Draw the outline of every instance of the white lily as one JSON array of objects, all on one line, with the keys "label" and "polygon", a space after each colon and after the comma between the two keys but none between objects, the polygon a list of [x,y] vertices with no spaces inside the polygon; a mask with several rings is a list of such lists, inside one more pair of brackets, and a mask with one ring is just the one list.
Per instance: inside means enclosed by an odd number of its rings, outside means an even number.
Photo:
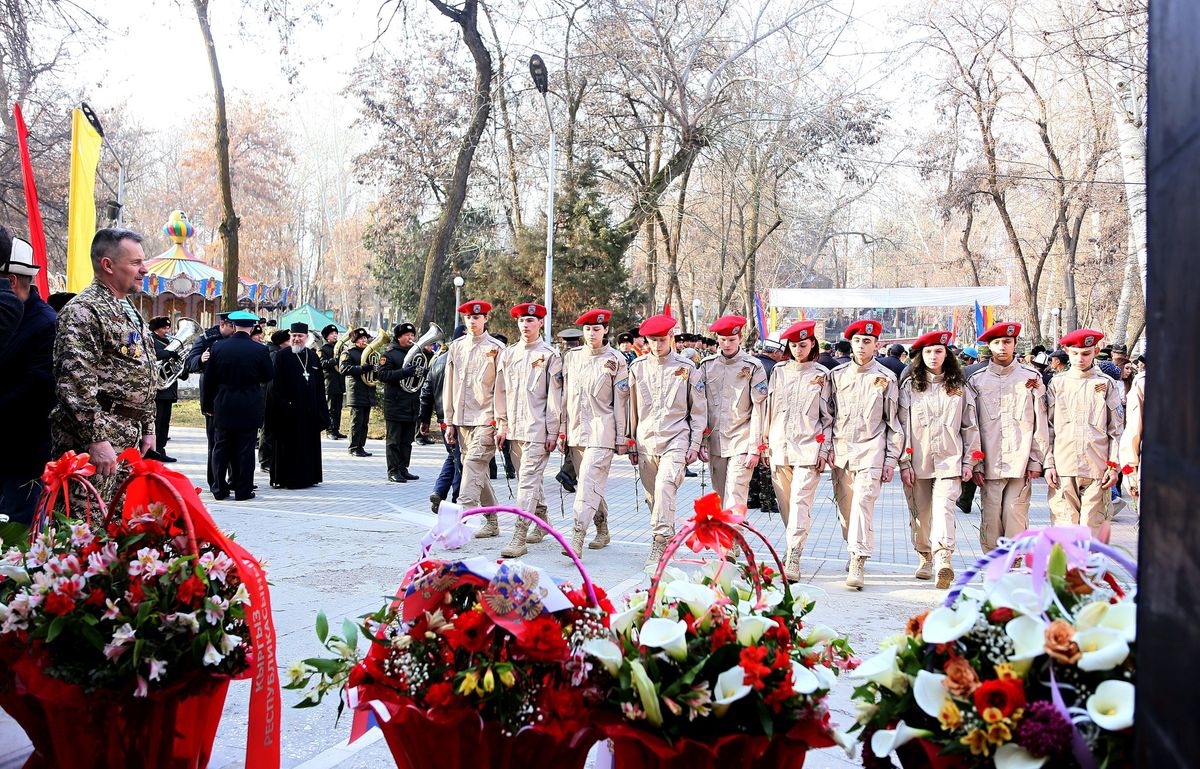
[{"label": "white lily", "polygon": [[823,686],[821,681],[813,671],[805,667],[800,663],[792,661],[792,686],[795,691],[800,694],[811,694],[821,688],[828,688]]},{"label": "white lily", "polygon": [[1109,605],[1107,601],[1099,600],[1085,605],[1076,611],[1074,622],[1075,628],[1079,631],[1086,630],[1098,626],[1108,611]]},{"label": "white lily", "polygon": [[955,641],[970,631],[974,626],[979,616],[979,603],[970,599],[959,602],[955,608],[940,607],[930,612],[923,625],[923,640],[928,644],[942,644]]},{"label": "white lily", "polygon": [[639,643],[645,646],[664,649],[669,656],[678,661],[686,660],[687,654],[687,643],[686,639],[687,623],[682,620],[673,621],[665,618],[650,618],[642,625],[639,634]]},{"label": "white lily", "polygon": [[804,645],[808,647],[814,646],[819,643],[831,641],[838,637],[835,631],[827,625],[818,623],[811,626],[808,634],[804,639]]},{"label": "white lily", "polygon": [[1135,687],[1131,682],[1115,680],[1106,680],[1100,684],[1086,702],[1086,708],[1092,721],[1102,728],[1111,731],[1118,731],[1131,727],[1134,719],[1135,695]]},{"label": "white lily", "polygon": [[1127,643],[1135,642],[1136,638],[1136,604],[1129,601],[1122,601],[1116,604],[1104,604],[1110,607],[1100,622],[1100,626],[1117,631]]},{"label": "white lily", "polygon": [[922,669],[917,675],[913,685],[913,694],[918,707],[929,716],[936,719],[939,715],[945,702],[949,699],[944,684],[947,675],[934,673]]},{"label": "white lily", "polygon": [[665,594],[669,598],[679,600],[686,604],[690,613],[697,619],[704,619],[718,599],[718,593],[708,586],[684,581],[675,581],[666,586]]},{"label": "white lily", "polygon": [[762,600],[760,606],[764,608],[772,608],[780,604],[784,598],[784,592],[778,588],[768,588],[763,591],[762,596]]},{"label": "white lily", "polygon": [[1014,654],[1008,658],[1020,674],[1026,672],[1031,665],[1032,661],[1044,653],[1046,623],[1038,617],[1030,615],[1020,615],[1009,621],[1005,627],[1005,632],[1014,643]]},{"label": "white lily", "polygon": [[931,731],[911,728],[901,719],[895,729],[881,730],[874,733],[871,740],[871,748],[876,757],[885,758],[901,746],[916,738],[927,738],[933,736]]},{"label": "white lily", "polygon": [[903,694],[908,684],[908,678],[899,668],[896,647],[891,647],[880,652],[864,661],[856,668],[847,675],[851,679],[872,681],[898,694]]},{"label": "white lily", "polygon": [[581,648],[585,653],[601,662],[609,674],[614,676],[618,674],[623,658],[621,647],[609,639],[601,638],[592,638],[585,642]]},{"label": "white lily", "polygon": [[1010,572],[1005,573],[1000,579],[986,583],[987,600],[996,608],[1009,608],[1021,614],[1041,615],[1053,601],[1053,591],[1043,590],[1040,599],[1034,589],[1031,575],[1026,572]]},{"label": "white lily", "polygon": [[738,619],[736,629],[737,639],[739,644],[747,647],[756,644],[765,632],[777,624],[775,620],[755,615],[747,615]]},{"label": "white lily", "polygon": [[1097,627],[1076,633],[1075,640],[1083,654],[1076,665],[1082,670],[1091,671],[1111,670],[1125,661],[1129,653],[1129,647],[1119,632],[1108,628]]},{"label": "white lily", "polygon": [[1040,769],[1047,761],[1049,757],[1036,757],[1015,742],[1009,742],[997,747],[994,757],[995,769]]},{"label": "white lily", "polygon": [[728,595],[731,589],[732,581],[737,572],[737,566],[723,560],[712,560],[705,562],[701,570],[701,575],[711,580],[713,585]]},{"label": "white lily", "polygon": [[627,636],[635,621],[640,615],[642,611],[642,607],[632,607],[613,615],[611,622],[611,628],[618,634]]},{"label": "white lily", "polygon": [[662,725],[662,714],[658,699],[658,693],[640,661],[634,660],[630,662],[631,674],[631,681],[640,698],[648,722],[655,727]]},{"label": "white lily", "polygon": [[744,668],[736,666],[718,675],[713,691],[713,712],[719,717],[724,716],[732,703],[748,695],[754,689],[745,682]]},{"label": "white lily", "polygon": [[810,670],[819,680],[819,689],[832,690],[837,683],[837,677],[833,670],[827,666],[823,665],[816,665]]}]

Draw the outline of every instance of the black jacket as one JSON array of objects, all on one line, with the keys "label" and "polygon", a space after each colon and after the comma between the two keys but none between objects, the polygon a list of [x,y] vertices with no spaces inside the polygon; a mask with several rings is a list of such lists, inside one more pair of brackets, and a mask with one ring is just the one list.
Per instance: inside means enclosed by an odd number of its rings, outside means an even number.
[{"label": "black jacket", "polygon": [[345,377],[339,369],[337,360],[334,355],[334,344],[326,342],[319,350],[320,364],[325,377],[325,391],[327,396],[344,395],[346,391]]},{"label": "black jacket", "polygon": [[905,364],[897,357],[888,354],[876,356],[876,360],[891,371],[897,377],[897,381],[899,381],[905,368]]},{"label": "black jacket", "polygon": [[[153,334],[152,338],[155,348],[156,360],[161,361],[172,359],[178,359],[181,355],[177,352],[167,352],[166,348],[168,344],[168,340],[161,338],[157,334]],[[159,389],[156,393],[155,400],[174,403],[178,400],[178,379],[168,387]]]},{"label": "black jacket", "polygon": [[202,411],[214,414],[216,428],[231,430],[258,429],[262,424],[265,406],[262,385],[273,378],[273,370],[269,354],[265,346],[253,341],[246,333],[239,332],[213,345],[211,358],[205,367],[207,383],[202,398]]},{"label": "black jacket", "polygon": [[444,413],[442,399],[442,394],[447,356],[444,347],[442,352],[435,357],[429,368],[429,372],[422,386],[420,397],[421,408],[419,422],[424,423],[430,423],[434,415],[439,423],[443,420]]},{"label": "black jacket", "polygon": [[404,359],[411,348],[402,348],[393,342],[386,349],[382,355],[376,377],[383,385],[383,412],[386,420],[405,421],[417,421],[420,414],[420,392],[427,364],[425,352],[418,352],[412,366],[404,366]]},{"label": "black jacket", "polygon": [[210,350],[217,341],[224,339],[221,335],[218,326],[213,326],[206,330],[205,334],[195,339],[187,355],[185,366],[185,374],[199,373],[200,377],[199,382],[199,395],[202,403],[204,402],[206,393],[206,373],[207,365],[201,359],[204,352]]},{"label": "black jacket", "polygon": [[4,416],[5,439],[0,440],[0,473],[28,480],[39,477],[51,456],[50,413],[55,403],[55,385],[52,360],[57,315],[53,309],[43,301],[34,288],[23,306],[23,314],[7,342],[0,345],[0,412]]},{"label": "black jacket", "polygon": [[828,352],[822,352],[819,356],[817,362],[821,365],[830,370],[839,365],[838,361]]},{"label": "black jacket", "polygon": [[374,386],[368,384],[362,380],[362,374],[369,370],[369,366],[363,365],[362,360],[365,349],[361,349],[355,346],[343,347],[339,364],[340,371],[346,375],[347,396],[346,403],[352,407],[373,407],[376,402],[376,391]]}]

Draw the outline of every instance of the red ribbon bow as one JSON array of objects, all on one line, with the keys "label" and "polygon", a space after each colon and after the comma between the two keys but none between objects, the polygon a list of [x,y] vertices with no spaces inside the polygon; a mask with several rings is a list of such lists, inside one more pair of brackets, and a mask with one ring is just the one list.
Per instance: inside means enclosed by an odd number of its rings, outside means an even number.
[{"label": "red ribbon bow", "polygon": [[714,492],[698,498],[694,504],[695,514],[692,520],[695,529],[685,540],[687,545],[695,552],[700,552],[705,549],[711,549],[722,555],[731,548],[735,540],[733,528],[742,523],[746,516],[746,506],[737,504],[732,508],[722,510],[719,493]]},{"label": "red ribbon bow", "polygon": [[62,495],[68,518],[71,514],[69,486],[71,479],[81,483],[87,491],[85,495],[87,506],[85,512],[85,520],[90,523],[93,496],[98,499],[94,486],[86,479],[95,474],[96,468],[90,462],[90,455],[86,452],[78,454],[68,449],[59,459],[48,462],[41,477],[44,487],[30,531],[32,537],[50,522],[59,496]]},{"label": "red ribbon bow", "polygon": [[94,475],[96,469],[90,462],[90,455],[86,452],[77,455],[74,451],[68,450],[59,459],[48,462],[41,477],[43,484],[48,487],[55,486],[61,486],[73,478],[78,479]]}]

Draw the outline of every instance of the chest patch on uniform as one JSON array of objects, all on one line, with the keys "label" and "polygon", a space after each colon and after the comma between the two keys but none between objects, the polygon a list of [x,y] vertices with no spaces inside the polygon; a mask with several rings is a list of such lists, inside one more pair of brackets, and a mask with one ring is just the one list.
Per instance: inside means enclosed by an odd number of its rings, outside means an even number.
[{"label": "chest patch on uniform", "polygon": [[628,380],[622,380],[617,383],[617,387],[618,391],[623,392],[629,392],[629,384]]},{"label": "chest patch on uniform", "polygon": [[948,396],[953,397],[959,397],[962,395],[962,391],[961,387],[955,386],[946,388],[946,392]]},{"label": "chest patch on uniform", "polygon": [[824,375],[817,374],[810,381],[810,385],[820,387],[824,385],[825,379]]},{"label": "chest patch on uniform", "polygon": [[763,381],[754,386],[754,390],[759,393],[765,395],[768,390],[768,383],[765,381]]},{"label": "chest patch on uniform", "polygon": [[749,378],[751,374],[751,368],[747,366],[748,367],[744,367],[739,371],[738,378]]},{"label": "chest patch on uniform", "polygon": [[874,378],[873,385],[876,388],[882,390],[886,390],[888,386],[888,381],[886,377],[878,376]]},{"label": "chest patch on uniform", "polygon": [[488,350],[485,354],[489,358],[495,359],[497,356],[499,351],[494,348]]},{"label": "chest patch on uniform", "polygon": [[532,362],[532,367],[536,368],[541,367],[545,365],[545,356],[543,355],[537,359]]},{"label": "chest patch on uniform", "polygon": [[704,392],[705,386],[703,380],[698,379],[694,386],[697,392]]},{"label": "chest patch on uniform", "polygon": [[564,381],[564,375],[560,372],[554,375],[555,381],[560,384]]},{"label": "chest patch on uniform", "polygon": [[674,376],[686,380],[688,377],[688,369],[684,367],[678,367],[673,373]]},{"label": "chest patch on uniform", "polygon": [[1041,381],[1038,377],[1032,377],[1027,379],[1025,385],[1027,389],[1037,389]]},{"label": "chest patch on uniform", "polygon": [[1104,383],[1097,383],[1094,388],[1095,392],[1099,394],[1106,394],[1107,389],[1107,385]]}]

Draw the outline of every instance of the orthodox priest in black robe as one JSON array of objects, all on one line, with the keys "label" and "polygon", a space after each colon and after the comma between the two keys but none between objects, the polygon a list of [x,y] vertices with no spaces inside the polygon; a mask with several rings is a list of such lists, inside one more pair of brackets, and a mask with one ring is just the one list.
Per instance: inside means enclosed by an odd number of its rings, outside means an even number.
[{"label": "orthodox priest in black robe", "polygon": [[290,330],[290,346],[281,348],[274,358],[274,377],[268,391],[266,407],[266,426],[274,446],[274,459],[269,472],[272,487],[295,489],[306,488],[322,482],[321,433],[328,428],[329,418],[320,359],[316,351],[305,346],[308,335],[307,323],[292,323]]}]

